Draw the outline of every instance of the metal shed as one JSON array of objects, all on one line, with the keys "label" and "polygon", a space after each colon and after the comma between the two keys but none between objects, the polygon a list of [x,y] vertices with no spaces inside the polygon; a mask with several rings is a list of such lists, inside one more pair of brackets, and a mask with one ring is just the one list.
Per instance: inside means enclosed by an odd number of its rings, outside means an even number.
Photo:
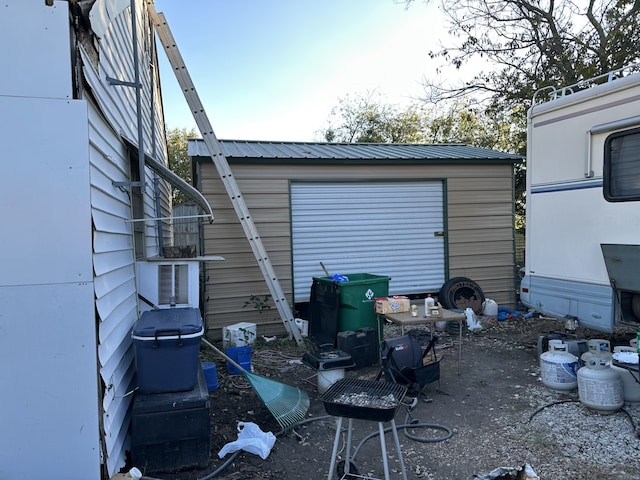
[{"label": "metal shed", "polygon": [[[294,305],[301,305],[308,301],[312,276],[325,276],[319,262],[323,261],[331,272],[344,274],[360,272],[390,276],[390,294],[420,295],[437,291],[448,278],[466,276],[477,282],[487,296],[500,304],[513,306],[515,300],[514,186],[513,166],[521,157],[490,150],[457,144],[363,144],[238,141],[221,140],[220,145],[228,161],[282,286]],[[203,287],[203,308],[208,329],[215,337],[223,326],[242,321],[257,322],[260,335],[283,334],[284,329],[275,309],[261,310],[246,304],[252,295],[264,298],[269,292],[203,140],[189,140],[189,154],[194,161],[197,185],[216,210],[216,222],[202,226],[202,252],[225,256],[225,263],[208,266]]]}]

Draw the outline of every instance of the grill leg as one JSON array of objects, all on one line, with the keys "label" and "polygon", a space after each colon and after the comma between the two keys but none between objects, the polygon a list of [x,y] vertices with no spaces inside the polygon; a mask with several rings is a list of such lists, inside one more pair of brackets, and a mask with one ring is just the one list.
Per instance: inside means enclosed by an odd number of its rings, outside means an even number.
[{"label": "grill leg", "polygon": [[384,469],[385,480],[390,480],[389,472],[389,468],[387,454],[385,436],[384,427],[383,422],[378,422],[381,447],[382,454],[382,458]]},{"label": "grill leg", "polygon": [[337,420],[336,433],[334,441],[331,460],[328,475],[328,480],[333,480],[334,471],[336,464],[336,458],[340,440],[340,436],[342,425],[343,417],[338,417]]},{"label": "grill leg", "polygon": [[345,474],[350,473],[350,457],[352,438],[352,427],[353,419],[349,417],[348,421],[348,425],[347,440],[345,458],[345,466],[344,470]]},{"label": "grill leg", "polygon": [[396,426],[395,419],[391,420],[393,434],[397,453],[400,461],[402,472],[402,476],[403,480],[407,480],[406,470],[400,445]]}]

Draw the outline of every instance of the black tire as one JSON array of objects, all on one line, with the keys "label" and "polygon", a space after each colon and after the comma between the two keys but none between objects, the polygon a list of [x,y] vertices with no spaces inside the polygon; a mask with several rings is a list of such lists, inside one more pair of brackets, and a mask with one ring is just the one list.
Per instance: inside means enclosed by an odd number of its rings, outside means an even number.
[{"label": "black tire", "polygon": [[454,310],[464,310],[469,307],[473,309],[476,314],[481,314],[482,310],[482,304],[486,300],[482,290],[477,283],[470,279],[465,277],[455,277],[444,283],[440,290],[438,298],[439,302],[445,309]]}]

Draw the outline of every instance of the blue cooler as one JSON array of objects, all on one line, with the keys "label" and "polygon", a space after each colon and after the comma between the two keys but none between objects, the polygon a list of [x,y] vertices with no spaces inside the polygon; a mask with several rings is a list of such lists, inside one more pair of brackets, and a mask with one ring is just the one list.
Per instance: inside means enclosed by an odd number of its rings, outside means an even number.
[{"label": "blue cooler", "polygon": [[138,392],[144,394],[173,392],[190,390],[195,387],[200,366],[199,355],[200,344],[204,329],[201,315],[198,308],[172,308],[145,311],[133,327],[132,336],[134,342],[138,385]]}]

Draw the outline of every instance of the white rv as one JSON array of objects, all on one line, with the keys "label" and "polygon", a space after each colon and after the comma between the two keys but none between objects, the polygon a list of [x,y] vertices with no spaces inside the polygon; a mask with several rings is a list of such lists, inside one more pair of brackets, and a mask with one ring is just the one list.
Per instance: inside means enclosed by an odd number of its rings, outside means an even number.
[{"label": "white rv", "polygon": [[636,66],[620,70],[561,89],[549,88],[537,92],[528,116],[526,247],[525,276],[521,283],[521,300],[529,308],[560,319],[575,320],[582,326],[609,333],[617,323],[640,324],[640,169],[640,75]]}]

